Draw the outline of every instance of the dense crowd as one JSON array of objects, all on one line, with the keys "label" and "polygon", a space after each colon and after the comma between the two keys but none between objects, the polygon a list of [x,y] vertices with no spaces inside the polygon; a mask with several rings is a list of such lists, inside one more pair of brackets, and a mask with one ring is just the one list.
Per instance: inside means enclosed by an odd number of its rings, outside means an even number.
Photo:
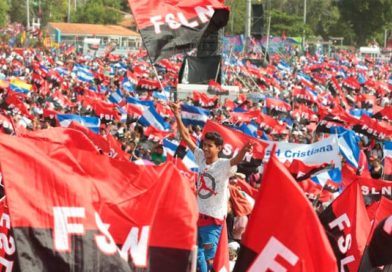
[{"label": "dense crowd", "polygon": [[[152,67],[144,50],[131,53],[127,56],[113,56],[109,50],[105,56],[97,57],[93,54],[84,55],[72,46],[63,46],[59,48],[14,48],[4,44],[0,47],[0,125],[4,133],[16,135],[62,125],[56,117],[60,114],[73,114],[83,116],[96,116],[100,118],[99,133],[106,139],[112,135],[119,144],[127,159],[144,164],[161,164],[169,158],[163,143],[164,139],[179,140],[178,126],[169,101],[174,100],[179,70],[183,57],[177,56],[167,60],[162,60]],[[392,64],[368,57],[361,59],[353,52],[338,50],[331,55],[310,54],[298,55],[294,50],[292,54],[271,56],[270,63],[262,68],[244,60],[249,54],[231,53],[224,55],[223,77],[226,85],[238,86],[241,92],[236,99],[224,98],[210,86],[210,96],[195,91],[182,103],[202,107],[209,110],[209,118],[232,128],[238,128],[243,124],[254,124],[256,128],[253,136],[266,140],[312,144],[330,134],[338,133],[339,127],[349,127],[356,131],[360,140],[359,145],[366,157],[365,169],[357,169],[357,174],[368,172],[374,178],[385,178],[383,171],[383,142],[392,139],[391,119],[392,115],[389,111],[392,101]],[[241,194],[242,190],[237,181],[242,180],[255,190],[260,186],[263,170],[263,164],[241,163],[230,177],[230,200],[227,219],[231,249],[230,256],[233,261],[254,203],[249,194]],[[138,107],[129,104],[129,97],[141,101],[152,101],[156,110],[170,128],[164,131],[148,126],[139,120],[143,114]],[[187,130],[195,142],[200,142],[203,128],[199,125],[188,125]],[[364,129],[363,124],[355,121],[366,122],[368,117],[381,125],[377,128]]]}]

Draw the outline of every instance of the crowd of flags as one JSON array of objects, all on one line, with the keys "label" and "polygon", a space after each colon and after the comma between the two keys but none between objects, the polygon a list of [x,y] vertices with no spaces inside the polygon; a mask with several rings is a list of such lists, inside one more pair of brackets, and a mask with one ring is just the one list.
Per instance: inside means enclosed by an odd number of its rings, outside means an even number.
[{"label": "crowd of flags", "polygon": [[[0,88],[7,91],[5,105],[22,116],[17,124],[6,112],[1,112],[0,158],[1,180],[6,196],[0,202],[1,236],[4,243],[0,250],[0,263],[8,272],[18,268],[23,271],[132,271],[136,268],[152,271],[187,271],[195,257],[197,209],[194,187],[198,167],[192,152],[175,139],[176,128],[169,122],[173,115],[167,105],[180,68],[181,59],[172,55],[180,48],[192,48],[199,42],[211,19],[217,29],[227,23],[228,9],[218,0],[167,1],[155,0],[147,3],[129,1],[145,43],[149,58],[164,74],[160,80],[151,77],[152,64],[145,60],[146,52],[141,50],[128,56],[134,62],[127,64],[108,50],[106,57],[107,66],[98,58],[94,63],[98,68],[87,65],[84,56],[78,55],[71,69],[67,65],[56,63],[49,55],[35,54],[30,81],[16,77],[0,81]],[[368,271],[377,267],[391,265],[392,223],[391,182],[371,178],[365,153],[360,147],[363,137],[383,143],[383,178],[392,177],[392,143],[392,126],[387,122],[392,116],[390,106],[380,107],[377,100],[392,93],[392,76],[390,66],[368,59],[359,61],[352,53],[344,52],[339,60],[322,56],[306,56],[308,62],[294,75],[293,65],[281,55],[274,55],[266,68],[260,68],[233,55],[223,57],[226,66],[222,70],[235,86],[246,87],[234,76],[238,75],[255,81],[257,91],[221,102],[220,96],[228,92],[213,79],[208,84],[208,93],[192,92],[191,103],[181,103],[181,117],[186,126],[200,126],[203,135],[208,132],[219,132],[224,140],[223,156],[233,157],[246,142],[254,141],[253,153],[245,156],[243,163],[264,164],[264,171],[259,191],[242,180],[237,183],[253,207],[233,271]],[[134,118],[145,128],[144,133],[150,140],[161,143],[168,162],[160,166],[148,165],[147,161],[130,162],[119,141],[109,134],[104,137],[101,133],[107,121],[124,122],[130,117]],[[271,141],[278,136],[288,137],[295,132],[303,135],[322,132],[332,139],[328,146],[313,148],[322,141],[307,145],[293,145]],[[163,21],[157,26],[150,19],[158,6],[165,15],[183,14],[185,21],[198,17],[203,25],[193,29],[180,24],[180,30]],[[214,263],[215,272],[230,270],[225,224]],[[44,130],[28,131],[34,121],[33,110],[57,122],[58,127]],[[47,100],[43,108],[28,104],[26,99],[34,93],[45,96]],[[17,70],[23,66],[23,51],[14,50],[15,58],[8,64]],[[334,149],[346,161],[341,165],[322,155]],[[279,145],[291,154],[296,150],[296,157],[285,160],[277,154]],[[210,120],[217,107],[227,108],[228,116]],[[294,125],[302,121],[314,122],[304,131],[294,130]],[[92,110],[89,116],[71,110],[81,105]],[[318,152],[323,161],[304,161],[303,156],[310,157]],[[76,47],[63,48],[64,57],[75,55]],[[263,103],[256,110],[247,107],[250,101]],[[369,70],[377,71],[382,79],[378,80],[368,74]],[[115,88],[109,82],[121,72]],[[291,97],[280,95],[291,87]],[[295,86],[285,84],[291,76]],[[208,5],[216,12],[209,14]],[[232,38],[239,48],[238,38]],[[329,203],[325,210],[317,209]],[[224,19],[219,23],[216,14]],[[318,106],[316,111],[308,105]],[[76,97],[77,104],[69,96]]]}]

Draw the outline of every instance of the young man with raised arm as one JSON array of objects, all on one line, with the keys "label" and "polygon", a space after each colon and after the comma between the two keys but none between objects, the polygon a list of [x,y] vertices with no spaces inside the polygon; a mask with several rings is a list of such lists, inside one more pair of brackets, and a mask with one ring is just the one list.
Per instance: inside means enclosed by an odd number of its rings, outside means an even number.
[{"label": "young man with raised arm", "polygon": [[251,151],[253,144],[250,142],[244,145],[237,155],[231,159],[227,159],[219,158],[218,156],[223,146],[223,140],[222,136],[215,132],[207,132],[202,140],[202,149],[196,146],[189,132],[181,120],[180,107],[179,103],[171,103],[170,106],[174,114],[179,132],[181,137],[194,154],[196,163],[199,167],[198,179],[196,184],[198,205],[199,209],[198,232],[198,256],[197,260],[199,272],[206,272],[211,269],[219,240],[221,231],[227,212],[227,207],[229,195],[228,186],[229,178],[231,171],[231,167],[236,165],[241,162],[247,152]]}]

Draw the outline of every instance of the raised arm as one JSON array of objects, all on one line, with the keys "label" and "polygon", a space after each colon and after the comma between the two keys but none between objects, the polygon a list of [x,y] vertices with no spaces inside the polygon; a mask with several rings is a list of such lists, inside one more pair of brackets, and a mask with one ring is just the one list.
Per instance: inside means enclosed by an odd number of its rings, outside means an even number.
[{"label": "raised arm", "polygon": [[193,153],[194,149],[195,151],[196,145],[193,141],[188,130],[183,123],[181,118],[180,111],[180,107],[179,103],[170,103],[170,105],[169,105],[173,113],[177,123],[177,127],[180,133],[181,138],[185,141],[187,145],[191,150]]},{"label": "raised arm", "polygon": [[243,159],[246,153],[252,150],[254,143],[250,141],[251,142],[246,143],[237,154],[237,155],[230,160],[230,165],[233,166],[239,164]]}]

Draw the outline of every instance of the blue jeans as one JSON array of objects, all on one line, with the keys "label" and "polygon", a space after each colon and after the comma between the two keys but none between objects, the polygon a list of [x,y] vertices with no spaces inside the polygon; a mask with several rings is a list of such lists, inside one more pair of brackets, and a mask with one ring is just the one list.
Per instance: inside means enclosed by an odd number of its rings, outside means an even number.
[{"label": "blue jeans", "polygon": [[207,225],[209,226],[198,227],[198,250],[197,263],[199,272],[208,272],[212,268],[212,264],[208,263],[208,261],[213,259],[215,256],[222,228],[222,225]]}]

